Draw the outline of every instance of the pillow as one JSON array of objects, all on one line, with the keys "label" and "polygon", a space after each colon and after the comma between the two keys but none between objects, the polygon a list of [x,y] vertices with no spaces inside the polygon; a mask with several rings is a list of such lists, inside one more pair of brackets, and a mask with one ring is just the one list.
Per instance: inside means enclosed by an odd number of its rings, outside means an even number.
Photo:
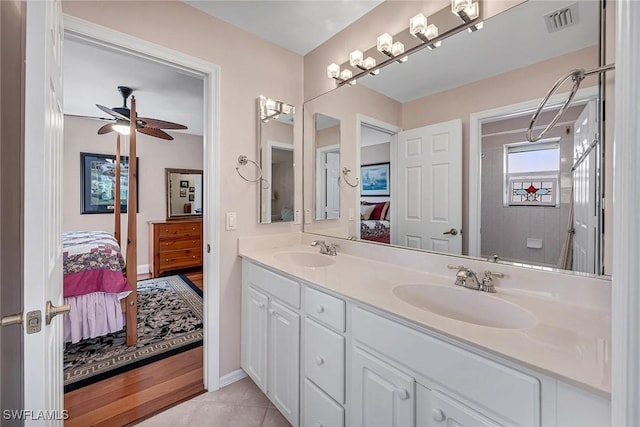
[{"label": "pillow", "polygon": [[380,220],[387,220],[388,213],[389,207],[389,202],[386,202],[384,205],[380,215]]},{"label": "pillow", "polygon": [[390,208],[388,208],[385,215],[384,219],[388,221],[390,221]]},{"label": "pillow", "polygon": [[364,220],[369,220],[371,217],[374,210],[376,206],[374,205],[362,205],[361,208],[361,219]]},{"label": "pillow", "polygon": [[385,217],[381,215],[384,208],[387,203],[388,202],[379,202],[381,203],[376,203],[373,205],[374,207],[371,217],[372,220],[380,220],[384,218]]}]

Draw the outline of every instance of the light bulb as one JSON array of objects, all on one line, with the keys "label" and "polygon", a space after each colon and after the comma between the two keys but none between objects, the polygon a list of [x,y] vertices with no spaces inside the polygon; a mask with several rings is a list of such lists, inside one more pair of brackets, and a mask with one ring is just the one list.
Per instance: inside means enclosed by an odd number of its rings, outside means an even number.
[{"label": "light bulb", "polygon": [[345,69],[341,71],[340,75],[340,79],[345,80],[346,80],[352,77],[352,71],[349,69]]},{"label": "light bulb", "polygon": [[130,135],[130,127],[129,125],[119,124],[114,124],[112,127],[114,131],[115,131],[121,134],[122,135]]},{"label": "light bulb", "polygon": [[425,34],[425,36],[430,40],[434,38],[438,37],[439,33],[438,27],[433,24],[431,24],[426,27]]},{"label": "light bulb", "polygon": [[[376,66],[376,61],[375,59],[371,57],[367,57],[364,61],[363,63],[363,67],[367,70]],[[377,71],[374,71],[370,74],[377,75],[379,71],[379,70],[375,70]]]},{"label": "light bulb", "polygon": [[464,8],[464,11],[470,20],[473,20],[479,17],[479,6],[478,2],[475,2]]},{"label": "light bulb", "polygon": [[[404,47],[403,43],[399,42],[394,42],[391,48],[391,52],[394,57],[398,56],[404,53]],[[406,56],[398,60],[398,62],[405,62],[408,60],[408,56]]]},{"label": "light bulb", "polygon": [[425,15],[420,13],[410,19],[410,25],[409,30],[411,35],[417,38],[416,34],[424,34],[426,30],[427,24],[427,19]]},{"label": "light bulb", "polygon": [[350,65],[354,67],[357,67],[362,66],[363,62],[363,54],[360,50],[356,50],[352,52],[351,52],[349,57],[350,59]]},{"label": "light bulb", "polygon": [[471,6],[472,0],[451,0],[451,5],[452,13],[456,15],[461,11],[464,11],[467,7]]},{"label": "light bulb", "polygon": [[340,70],[340,66],[335,63],[331,63],[327,68],[327,74],[329,78],[335,78],[339,77]]},{"label": "light bulb", "polygon": [[377,50],[381,52],[385,52],[390,50],[393,42],[393,39],[391,35],[387,33],[384,33],[377,38]]}]

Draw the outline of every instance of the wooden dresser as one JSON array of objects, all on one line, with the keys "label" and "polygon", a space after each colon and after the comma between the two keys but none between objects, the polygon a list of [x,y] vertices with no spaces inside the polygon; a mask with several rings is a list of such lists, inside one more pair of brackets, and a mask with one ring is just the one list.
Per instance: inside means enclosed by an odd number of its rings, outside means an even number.
[{"label": "wooden dresser", "polygon": [[203,240],[203,224],[202,219],[189,220],[149,221],[149,234],[150,240],[149,244],[151,269],[152,277],[157,277],[164,272],[202,266]]}]

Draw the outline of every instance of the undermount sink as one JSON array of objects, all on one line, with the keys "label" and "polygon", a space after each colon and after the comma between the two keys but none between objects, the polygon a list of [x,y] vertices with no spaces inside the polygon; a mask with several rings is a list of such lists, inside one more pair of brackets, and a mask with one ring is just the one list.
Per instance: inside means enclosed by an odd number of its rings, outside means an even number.
[{"label": "undermount sink", "polygon": [[309,252],[284,252],[273,255],[277,260],[286,262],[303,267],[324,267],[332,265],[335,263],[334,257],[317,253]]},{"label": "undermount sink", "polygon": [[400,299],[418,308],[446,317],[473,324],[504,329],[524,329],[532,327],[537,323],[537,319],[526,310],[514,304],[485,293],[464,288],[425,284],[406,284],[397,286],[393,290],[393,294]]}]

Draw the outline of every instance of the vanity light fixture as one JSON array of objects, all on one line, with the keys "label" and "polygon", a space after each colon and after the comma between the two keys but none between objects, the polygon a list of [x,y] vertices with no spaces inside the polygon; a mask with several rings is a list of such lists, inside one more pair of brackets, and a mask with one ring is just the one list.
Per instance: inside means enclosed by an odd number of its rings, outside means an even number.
[{"label": "vanity light fixture", "polygon": [[[480,10],[479,3],[471,0],[451,0],[451,5],[452,13],[460,17],[465,23],[469,23],[476,19],[480,16]],[[481,22],[468,28],[468,32],[473,32],[483,28],[483,23]]]},{"label": "vanity light fixture", "polygon": [[[352,71],[348,69],[340,70],[340,65],[333,63],[327,67],[327,74],[329,78],[333,78],[337,83],[341,83],[351,78],[353,75]],[[357,81],[353,80],[353,81],[349,82],[350,85],[355,85]]]},{"label": "vanity light fixture", "polygon": [[[349,57],[350,61],[349,60],[350,65],[361,70],[366,71],[371,68],[376,66],[376,62],[374,58],[368,57],[365,59],[363,59],[363,54],[360,50],[356,50],[351,52]],[[378,75],[379,69],[370,73],[370,75]]]},{"label": "vanity light fixture", "polygon": [[[393,42],[393,38],[389,33],[384,33],[377,38],[377,50],[391,58],[394,58],[404,53],[404,44],[400,42]],[[407,61],[408,57],[406,55],[405,57],[398,59],[397,62],[402,63]]]},{"label": "vanity light fixture", "polygon": [[266,123],[273,119],[278,119],[282,115],[287,115],[295,111],[294,106],[262,96],[258,99],[260,99],[260,110],[261,118],[262,122]]},{"label": "vanity light fixture", "polygon": [[[410,34],[426,43],[428,43],[439,35],[438,27],[433,24],[427,24],[427,19],[421,12],[410,19],[410,24],[409,28]],[[441,46],[442,42],[438,41],[439,42],[432,43],[427,46],[430,50],[434,49]]]}]

